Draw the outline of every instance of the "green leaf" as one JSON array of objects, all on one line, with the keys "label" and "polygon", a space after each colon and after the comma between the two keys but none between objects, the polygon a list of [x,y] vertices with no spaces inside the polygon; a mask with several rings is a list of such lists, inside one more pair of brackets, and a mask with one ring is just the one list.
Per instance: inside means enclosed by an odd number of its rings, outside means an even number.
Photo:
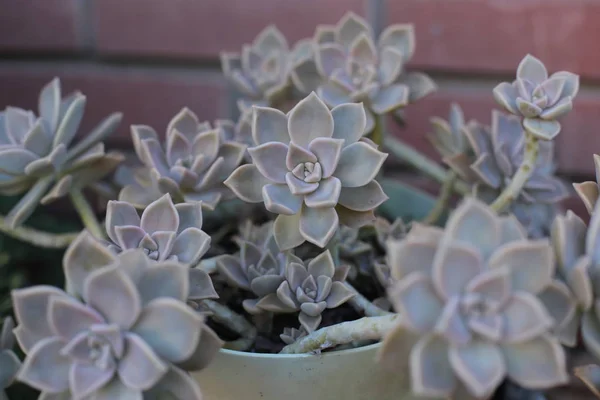
[{"label": "green leaf", "polygon": [[435,198],[423,191],[403,183],[395,179],[385,178],[379,181],[385,193],[389,196],[389,200],[383,203],[378,210],[383,216],[391,220],[401,217],[404,222],[408,222],[412,220],[421,220],[427,216],[435,204]]}]

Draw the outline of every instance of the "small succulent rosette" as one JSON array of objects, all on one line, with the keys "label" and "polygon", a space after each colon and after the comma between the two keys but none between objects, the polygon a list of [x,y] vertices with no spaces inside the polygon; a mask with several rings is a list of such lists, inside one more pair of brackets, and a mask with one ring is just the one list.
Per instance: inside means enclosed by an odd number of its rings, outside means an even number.
[{"label": "small succulent rosette", "polygon": [[548,241],[529,241],[515,217],[499,217],[482,202],[468,197],[450,216],[445,230],[424,226],[411,231],[403,241],[389,241],[388,260],[395,283],[389,290],[389,298],[395,309],[402,317],[400,324],[385,337],[379,356],[384,365],[410,377],[411,388],[415,395],[437,398],[489,398],[506,377],[528,389],[543,389],[566,383],[568,378],[565,352],[558,337],[554,334],[555,320],[539,296],[555,284],[554,275],[555,268],[553,251]]},{"label": "small succulent rosette", "polygon": [[12,318],[8,317],[4,319],[0,333],[0,399],[9,399],[3,391],[13,383],[21,367],[21,362],[13,350],[15,343],[15,338],[13,333],[14,323]]},{"label": "small succulent rosette", "polygon": [[438,117],[433,117],[430,119],[432,131],[427,137],[436,150],[441,155],[443,162],[449,166],[454,172],[463,179],[469,182],[476,180],[471,165],[475,160],[471,146],[468,139],[468,129],[473,127],[476,121],[465,122],[464,114],[460,106],[456,103],[451,103],[448,121]]},{"label": "small succulent rosette", "polygon": [[29,192],[23,198],[10,212],[7,217],[10,225],[17,226],[26,220],[40,203],[47,204],[67,194],[72,190],[81,189],[101,179],[113,171],[123,161],[123,156],[115,152],[106,153],[102,141],[114,131],[121,119],[121,114],[113,114],[100,123],[95,129],[73,146],[72,143],[79,129],[84,113],[87,98],[79,92],[72,93],[62,99],[60,81],[56,78],[42,88],[39,97],[39,117],[30,111],[8,106],[0,115],[0,193],[4,195],[14,195]]},{"label": "small succulent rosette", "polygon": [[600,155],[594,154],[594,161],[595,169],[596,181],[588,181],[580,183],[574,183],[573,186],[576,192],[583,202],[588,212],[591,214],[600,196]]},{"label": "small succulent rosette", "polygon": [[188,269],[185,265],[167,262],[148,265],[146,255],[140,250],[131,250],[121,255],[117,263],[91,272],[83,282],[78,298],[51,286],[37,286],[13,291],[13,301],[18,323],[15,333],[22,349],[27,354],[18,377],[21,381],[41,391],[44,398],[87,398],[102,399],[148,398],[201,399],[202,395],[196,381],[186,373],[204,368],[222,346],[222,342],[205,323],[204,316],[185,304],[190,288]]},{"label": "small succulent rosette", "polygon": [[311,50],[302,41],[291,50],[285,37],[273,24],[263,29],[251,44],[243,45],[241,53],[222,52],[220,56],[222,69],[225,76],[243,96],[238,103],[239,110],[243,112],[250,109],[252,105],[271,106],[288,99],[291,94],[291,83],[290,76],[291,66],[299,59],[304,58],[304,53]]},{"label": "small succulent rosette", "polygon": [[199,122],[197,116],[185,107],[168,124],[164,146],[161,143],[156,131],[149,126],[135,125],[131,127],[134,148],[139,159],[146,168],[135,175],[135,182],[124,187],[119,194],[119,200],[128,202],[139,208],[143,208],[166,193],[170,194],[177,203],[201,201],[206,209],[213,210],[220,201],[235,197],[222,183],[240,164],[246,150],[246,146],[237,142],[223,140],[222,128],[212,128],[209,122]]},{"label": "small succulent rosette", "polygon": [[298,318],[302,328],[309,333],[315,331],[321,323],[323,310],[337,308],[354,296],[354,292],[344,284],[348,271],[348,267],[342,266],[336,268],[331,253],[327,250],[311,260],[306,264],[300,259],[292,254],[288,255],[285,277],[275,292],[270,293],[260,299],[255,306],[259,309],[275,313],[299,313]]},{"label": "small succulent rosette", "polygon": [[369,132],[373,129],[375,122],[373,114],[382,115],[398,109],[432,92],[435,88],[433,81],[423,73],[405,73],[404,66],[412,57],[415,49],[414,27],[409,24],[398,24],[387,27],[377,41],[372,29],[364,19],[351,12],[341,19],[336,26],[318,26],[314,39],[314,61],[305,57],[302,62],[296,63],[292,74],[295,85],[301,92],[308,93],[314,89],[329,107],[351,102],[363,102],[367,111],[367,123],[364,131]]},{"label": "small succulent rosette", "polygon": [[494,89],[494,96],[498,103],[511,113],[523,118],[523,125],[528,132],[543,140],[552,140],[560,133],[561,125],[556,119],[568,113],[573,107],[572,102],[579,90],[579,76],[570,72],[564,71],[557,72],[549,76],[545,65],[538,59],[530,54],[522,59],[517,69],[516,80],[511,83],[503,82]]},{"label": "small succulent rosette", "polygon": [[254,112],[253,136],[257,146],[247,149],[254,163],[241,166],[224,182],[240,199],[250,203],[263,202],[268,211],[278,214],[273,227],[274,236],[279,248],[283,251],[296,247],[307,241],[323,248],[335,234],[340,223],[352,227],[358,227],[374,221],[373,211],[388,198],[375,178],[387,156],[367,142],[361,140],[366,122],[365,110],[361,104],[342,104],[330,111],[320,98],[313,92],[294,107],[287,115],[276,109],[255,107]]},{"label": "small succulent rosette", "polygon": [[107,206],[106,221],[106,233],[111,242],[108,247],[118,253],[130,249],[141,248],[150,259],[157,261],[176,261],[191,266],[195,265],[210,247],[211,237],[202,230],[202,207],[201,202],[173,204],[169,194],[165,194],[157,200],[149,204],[139,216],[137,209],[132,204],[121,201],[109,201]]}]

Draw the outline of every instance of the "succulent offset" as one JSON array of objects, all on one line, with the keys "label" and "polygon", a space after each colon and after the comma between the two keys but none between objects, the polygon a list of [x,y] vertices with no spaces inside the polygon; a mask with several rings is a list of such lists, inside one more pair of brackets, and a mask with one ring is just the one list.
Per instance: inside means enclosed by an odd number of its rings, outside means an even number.
[{"label": "succulent offset", "polygon": [[546,68],[540,60],[531,55],[527,55],[523,58],[518,67],[516,75],[516,80],[511,83],[505,82],[498,85],[493,91],[495,99],[509,112],[523,118],[523,125],[528,132],[543,140],[551,140],[559,134],[561,126],[557,119],[570,111],[573,107],[572,102],[579,90],[579,76],[570,72],[564,71],[557,72],[549,76]]},{"label": "succulent offset", "polygon": [[13,291],[13,301],[19,325],[15,331],[20,345],[27,355],[17,379],[39,390],[46,396],[70,396],[77,398],[113,399],[118,398],[140,398],[144,396],[175,396],[179,398],[200,399],[202,395],[197,383],[185,372],[199,370],[206,366],[222,345],[221,340],[205,325],[203,316],[185,304],[189,291],[188,268],[181,264],[169,262],[145,265],[147,257],[140,249],[123,253],[119,263],[91,272],[84,281],[81,300],[53,287],[37,286]]},{"label": "succulent offset", "polygon": [[314,92],[300,102],[286,115],[276,109],[256,107],[254,112],[253,137],[258,146],[247,149],[254,163],[241,166],[224,182],[238,197],[247,202],[253,203],[264,202],[267,211],[279,214],[274,224],[274,236],[280,249],[287,250],[298,246],[306,240],[323,248],[334,235],[340,223],[353,227],[359,227],[374,220],[373,210],[388,199],[380,185],[374,179],[387,155],[366,142],[359,141],[364,131],[366,117],[362,104],[342,104],[330,111]]},{"label": "succulent offset", "polygon": [[112,243],[108,247],[117,252],[129,249],[142,248],[150,259],[158,261],[176,261],[189,265],[195,265],[209,248],[211,239],[209,235],[202,231],[202,212],[201,203],[183,203],[174,205],[169,194],[165,194],[157,200],[151,203],[145,208],[140,217],[135,207],[127,202],[119,201],[109,201],[107,206],[106,227],[107,234]]},{"label": "succulent offset", "polygon": [[364,19],[349,11],[335,26],[318,26],[314,39],[314,60],[306,57],[294,65],[293,81],[300,90],[307,93],[315,89],[321,98],[331,107],[350,102],[364,102],[367,113],[366,133],[374,128],[375,120],[373,114],[382,115],[393,111],[435,90],[435,86],[429,77],[420,73],[404,74],[404,64],[411,59],[415,49],[414,27],[408,24],[398,24],[387,27],[376,41],[372,29]]},{"label": "succulent offset", "polygon": [[483,203],[474,199],[466,199],[451,215],[444,231],[435,228],[412,230],[404,240],[389,242],[388,261],[396,283],[389,289],[389,299],[402,317],[401,323],[387,335],[380,353],[380,361],[388,367],[398,369],[398,373],[410,373],[413,394],[434,397],[450,397],[465,390],[475,398],[488,398],[506,377],[526,388],[544,389],[565,383],[568,379],[565,354],[558,338],[552,332],[554,320],[538,296],[553,284],[554,258],[551,246],[547,241],[528,241],[523,229],[513,217],[499,217]]},{"label": "succulent offset", "polygon": [[15,338],[13,333],[14,323],[12,318],[8,317],[4,319],[0,333],[0,398],[5,399],[9,399],[3,391],[13,383],[21,366],[21,362],[13,350],[15,343]]},{"label": "succulent offset", "polygon": [[302,327],[309,333],[315,331],[319,326],[322,320],[322,312],[326,309],[336,308],[350,299],[355,295],[344,283],[349,268],[336,267],[329,251],[327,250],[305,264],[298,258],[292,255],[288,255],[288,263],[285,270],[285,280],[280,284],[275,293],[268,294],[259,300],[255,307],[275,313],[288,313],[299,312],[298,318]]},{"label": "succulent offset", "polygon": [[213,129],[208,122],[200,123],[195,114],[185,107],[169,122],[163,149],[156,131],[149,126],[135,125],[131,127],[134,146],[137,156],[148,170],[137,173],[135,182],[123,188],[120,193],[119,199],[130,203],[139,208],[143,208],[166,193],[170,194],[177,203],[201,201],[204,207],[211,210],[222,200],[230,199],[234,196],[222,183],[242,161],[246,148],[243,144],[231,141],[223,141],[222,128]]},{"label": "succulent offset", "polygon": [[19,225],[27,219],[40,202],[44,204],[49,203],[75,189],[81,189],[111,173],[124,158],[121,154],[113,152],[105,153],[102,141],[113,132],[120,121],[122,114],[114,114],[108,117],[84,138],[74,145],[72,143],[79,129],[86,105],[86,97],[77,91],[62,99],[60,81],[56,78],[42,88],[39,97],[39,117],[30,111],[8,106],[0,115],[0,192],[4,195],[14,195],[29,191],[8,215],[9,221],[13,226]]}]

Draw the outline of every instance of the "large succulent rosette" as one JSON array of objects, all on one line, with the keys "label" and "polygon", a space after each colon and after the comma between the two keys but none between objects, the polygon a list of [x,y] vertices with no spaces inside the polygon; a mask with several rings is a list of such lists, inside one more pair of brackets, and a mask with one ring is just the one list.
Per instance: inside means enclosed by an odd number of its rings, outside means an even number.
[{"label": "large succulent rosette", "polygon": [[506,377],[526,388],[541,389],[563,384],[568,380],[565,354],[558,338],[553,332],[555,321],[538,296],[554,285],[554,255],[548,241],[528,241],[523,229],[513,217],[499,217],[485,204],[473,199],[466,199],[451,215],[445,229],[422,227],[409,233],[405,240],[388,243],[388,260],[395,283],[389,288],[389,298],[403,320],[385,339],[380,354],[381,361],[387,366],[409,374],[413,391],[417,396],[487,399]]},{"label": "large succulent rosette", "polygon": [[387,199],[380,185],[374,179],[387,155],[361,139],[366,121],[365,113],[361,104],[343,104],[330,111],[314,92],[299,102],[287,115],[275,109],[255,107],[253,134],[257,146],[247,149],[254,163],[239,167],[224,183],[242,200],[253,203],[264,202],[267,211],[279,214],[274,224],[274,237],[281,251],[293,248],[307,241],[324,248],[334,234],[340,223],[353,227],[358,227],[374,220],[373,210]]}]

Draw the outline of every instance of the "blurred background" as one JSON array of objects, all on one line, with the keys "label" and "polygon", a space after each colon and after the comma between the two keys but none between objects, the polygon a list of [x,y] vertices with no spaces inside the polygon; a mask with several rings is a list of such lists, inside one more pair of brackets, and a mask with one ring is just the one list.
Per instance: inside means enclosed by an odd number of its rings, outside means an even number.
[{"label": "blurred background", "polygon": [[[491,90],[498,82],[513,79],[517,64],[527,52],[544,61],[551,71],[566,69],[581,75],[582,89],[558,139],[557,156],[561,174],[568,179],[580,182],[594,175],[592,154],[600,149],[600,136],[597,131],[600,124],[600,53],[597,48],[600,37],[600,1],[589,0],[28,0],[0,0],[0,109],[9,104],[29,109],[36,108],[38,90],[55,75],[60,77],[66,92],[79,89],[89,97],[83,132],[111,112],[122,111],[126,116],[109,146],[126,149],[130,143],[129,125],[136,123],[148,124],[163,132],[168,120],[185,105],[205,120],[235,116],[234,98],[220,72],[219,51],[239,51],[243,43],[249,43],[266,25],[273,23],[286,35],[290,43],[312,35],[317,24],[337,22],[346,11],[351,10],[366,17],[378,31],[391,23],[415,23],[418,49],[409,67],[429,73],[439,85],[438,92],[407,108],[407,128],[398,134],[431,155],[435,155],[425,138],[431,116],[447,117],[449,102],[458,101],[468,117],[488,123],[494,103]],[[574,199],[567,206],[582,210],[580,201]]]}]

